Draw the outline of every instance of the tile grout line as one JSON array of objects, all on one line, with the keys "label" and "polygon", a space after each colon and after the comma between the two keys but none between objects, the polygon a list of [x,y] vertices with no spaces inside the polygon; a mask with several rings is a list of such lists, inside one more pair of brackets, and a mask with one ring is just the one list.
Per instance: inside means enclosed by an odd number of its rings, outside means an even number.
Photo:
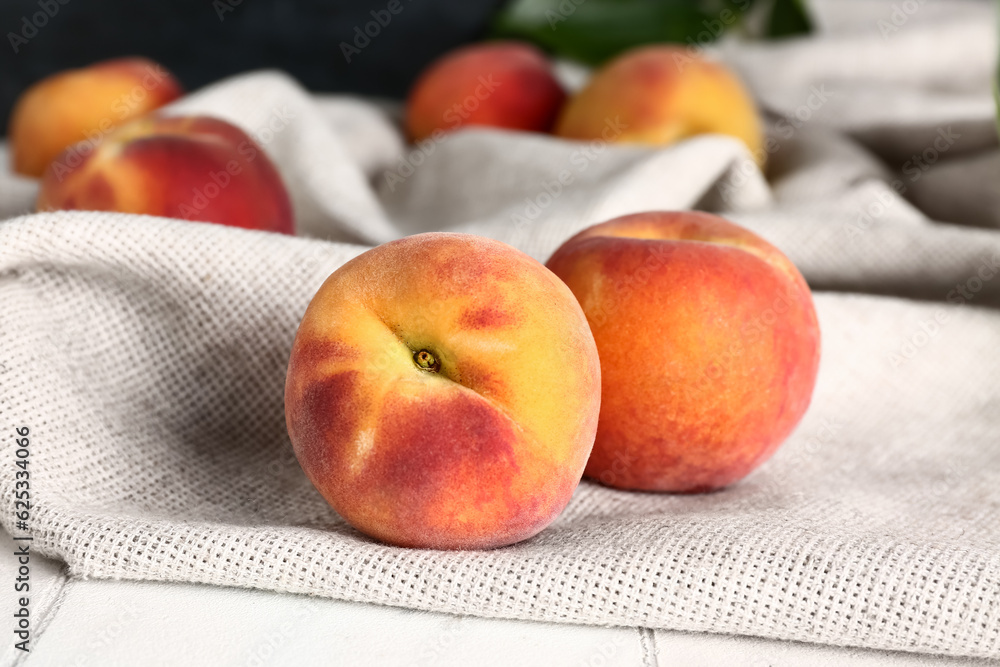
[{"label": "tile grout line", "polygon": [[642,661],[643,667],[659,667],[657,653],[655,649],[655,637],[653,632],[650,628],[640,627],[636,629],[639,635],[639,641],[642,653]]},{"label": "tile grout line", "polygon": [[[57,589],[51,597],[52,601],[38,617],[37,629],[31,639],[33,645],[37,645],[42,636],[56,614],[62,606],[68,592],[68,586],[71,580],[67,573],[69,568],[68,564],[63,564],[58,575],[60,581]],[[22,652],[15,660],[11,667],[21,667],[31,656],[30,652],[26,653]]]}]

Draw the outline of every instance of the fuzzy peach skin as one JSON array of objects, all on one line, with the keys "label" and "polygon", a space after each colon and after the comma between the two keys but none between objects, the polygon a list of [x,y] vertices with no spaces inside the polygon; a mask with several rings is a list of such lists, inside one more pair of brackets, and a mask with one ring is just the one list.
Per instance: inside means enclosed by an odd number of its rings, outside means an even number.
[{"label": "fuzzy peach skin", "polygon": [[452,51],[430,65],[421,75],[413,86],[406,105],[406,126],[411,139],[418,141],[467,125],[487,126],[535,132],[548,132],[565,100],[565,92],[553,75],[551,65],[543,53],[533,46],[517,42],[488,42]]},{"label": "fuzzy peach skin", "polygon": [[694,212],[649,212],[621,217],[589,228],[570,239],[554,253],[546,265],[569,285],[586,313],[599,350],[603,382],[602,406],[597,437],[586,475],[610,486],[626,489],[690,493],[716,490],[738,481],[768,458],[793,430],[809,405],[819,364],[820,332],[809,288],[791,261],[760,237],[717,216]]},{"label": "fuzzy peach skin", "polygon": [[288,430],[298,460],[311,482],[340,515],[361,532],[393,545],[442,549],[486,549],[515,543],[537,534],[561,513],[580,480],[594,440],[600,403],[600,367],[594,342],[583,313],[567,287],[541,264],[506,244],[466,234],[427,233],[384,244],[353,259],[332,274],[311,301],[295,337],[286,379],[285,407]]},{"label": "fuzzy peach skin", "polygon": [[8,130],[13,170],[28,177],[40,177],[51,161],[70,145],[86,140],[95,143],[117,126],[131,119],[139,117],[180,97],[183,91],[177,80],[159,64],[143,58],[122,58],[98,63],[85,68],[65,71],[46,78],[32,86],[21,95],[13,110]]},{"label": "fuzzy peach skin", "polygon": [[[737,77],[723,65],[689,53],[685,47],[657,45],[637,48],[618,57],[596,72],[587,85],[567,102],[555,126],[555,134],[563,138],[581,140],[602,140],[652,145],[667,145],[699,134],[714,133],[730,135],[743,141],[759,164],[764,164],[763,136],[762,125],[753,101]],[[608,133],[609,122],[622,127],[621,131]]]},{"label": "fuzzy peach skin", "polygon": [[207,116],[159,117],[154,115],[141,118],[119,128],[82,157],[72,146],[51,164],[43,176],[37,206],[38,210],[75,209],[125,212],[218,223],[239,227],[291,234],[295,231],[291,203],[281,177],[262,149],[241,129],[227,122]]}]

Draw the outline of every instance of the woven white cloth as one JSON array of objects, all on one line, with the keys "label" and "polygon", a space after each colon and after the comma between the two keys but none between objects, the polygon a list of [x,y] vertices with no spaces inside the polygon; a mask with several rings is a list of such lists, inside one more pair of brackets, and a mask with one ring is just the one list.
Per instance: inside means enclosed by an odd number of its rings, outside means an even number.
[{"label": "woven white cloth", "polygon": [[[247,74],[190,95],[173,110],[218,115],[245,127],[266,147],[289,185],[303,239],[165,219],[89,212],[30,214],[35,183],[0,172],[0,492],[3,526],[15,535],[15,427],[29,426],[33,548],[65,561],[76,576],[206,582],[483,616],[715,632],[960,656],[1000,657],[1000,281],[1000,232],[948,223],[989,225],[998,215],[973,201],[996,201],[998,153],[989,85],[997,45],[991,3],[908,0],[894,4],[843,0],[815,5],[822,32],[808,38],[774,45],[723,44],[717,51],[742,72],[771,114],[772,146],[767,180],[734,140],[706,136],[664,149],[576,144],[538,135],[469,130],[420,148],[405,147],[388,105],[309,94],[280,72]],[[528,542],[489,552],[434,552],[381,546],[350,529],[311,487],[294,459],[284,426],[282,400],[285,367],[296,326],[311,296],[331,271],[372,244],[429,229],[473,232],[512,243],[543,261],[564,239],[585,226],[630,211],[695,207],[717,211],[763,235],[790,255],[813,286],[823,334],[823,358],[813,404],[797,431],[769,462],[733,488],[707,495],[679,496],[622,492],[584,482],[556,523]]]}]

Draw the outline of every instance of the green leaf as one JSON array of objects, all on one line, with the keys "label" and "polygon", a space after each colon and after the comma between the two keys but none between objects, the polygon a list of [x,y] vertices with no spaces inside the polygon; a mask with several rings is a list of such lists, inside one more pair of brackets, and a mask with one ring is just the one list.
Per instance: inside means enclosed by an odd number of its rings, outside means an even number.
[{"label": "green leaf", "polygon": [[[628,49],[645,44],[666,42],[702,46],[707,45],[729,30],[742,26],[747,13],[753,9],[757,0],[514,0],[496,16],[492,29],[493,37],[524,39],[560,56],[596,65]],[[808,31],[810,25],[800,0],[774,0],[766,23],[769,35],[785,35]]]},{"label": "green leaf", "polygon": [[812,24],[807,12],[801,0],[775,0],[771,11],[767,34],[770,37],[784,37],[811,32]]}]

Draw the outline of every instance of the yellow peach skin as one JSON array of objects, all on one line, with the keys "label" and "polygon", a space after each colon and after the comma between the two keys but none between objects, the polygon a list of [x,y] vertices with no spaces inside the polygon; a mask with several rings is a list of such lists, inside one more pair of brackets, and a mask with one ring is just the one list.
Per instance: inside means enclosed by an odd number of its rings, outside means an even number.
[{"label": "yellow peach skin", "polygon": [[21,95],[13,110],[8,130],[14,171],[29,177],[39,177],[56,156],[69,146],[85,140],[95,144],[115,127],[131,119],[141,116],[178,98],[183,92],[180,85],[172,75],[155,62],[142,58],[123,58],[98,63],[85,68],[66,71],[50,76],[35,84]]},{"label": "yellow peach skin", "polygon": [[357,257],[332,274],[313,298],[298,329],[289,361],[285,393],[286,420],[292,444],[305,473],[331,506],[358,530],[392,545],[445,549],[485,549],[514,543],[537,534],[563,510],[580,480],[593,443],[600,403],[600,367],[593,338],[581,309],[566,286],[540,263],[505,244],[465,234],[429,233],[384,244]]},{"label": "yellow peach skin", "polygon": [[596,72],[587,85],[567,102],[555,126],[555,135],[578,140],[610,139],[601,135],[610,120],[624,126],[624,131],[611,139],[618,142],[654,145],[665,145],[705,133],[727,134],[742,140],[760,164],[764,161],[762,126],[753,101],[735,75],[723,65],[712,62],[681,47],[657,45],[637,48],[620,56]]},{"label": "yellow peach skin", "polygon": [[691,493],[718,489],[738,481],[768,458],[792,431],[809,405],[818,369],[820,333],[809,287],[789,259],[761,238],[715,215],[693,212],[651,212],[626,216],[588,228],[561,246],[546,264],[570,286],[586,313],[600,353],[603,388],[598,436],[585,475],[617,488]]}]

